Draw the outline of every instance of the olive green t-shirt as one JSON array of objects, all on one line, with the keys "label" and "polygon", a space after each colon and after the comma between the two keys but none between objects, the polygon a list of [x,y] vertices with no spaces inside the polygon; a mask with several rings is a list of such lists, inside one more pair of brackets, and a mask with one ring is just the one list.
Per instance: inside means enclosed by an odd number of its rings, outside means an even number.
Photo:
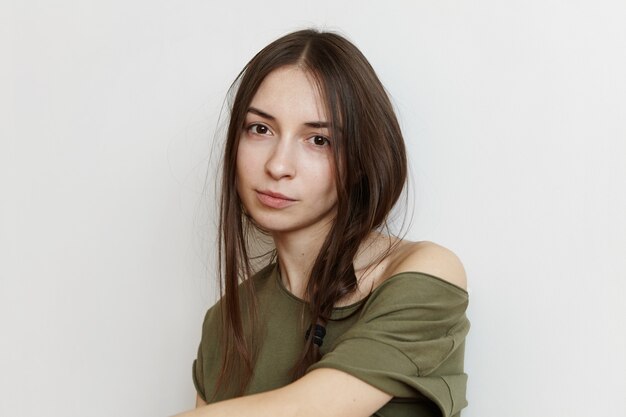
[{"label": "olive green t-shirt", "polygon": [[[373,415],[381,417],[405,417],[457,416],[467,404],[465,394],[467,376],[463,370],[464,340],[470,326],[465,314],[468,302],[468,293],[459,287],[431,275],[415,272],[405,272],[390,277],[374,290],[359,310],[359,303],[334,309],[321,349],[322,359],[307,369],[332,368],[348,373],[393,396],[392,400]],[[302,315],[306,313],[306,303],[293,295],[283,286],[276,264],[271,264],[252,278],[258,301],[258,312],[262,342],[259,347],[253,375],[244,394],[252,394],[282,387],[291,382],[290,372],[302,351],[305,342]],[[214,393],[221,362],[221,348],[218,334],[221,323],[219,302],[206,313],[197,358],[193,366],[193,380],[199,395],[207,402],[221,401],[230,397]]]}]

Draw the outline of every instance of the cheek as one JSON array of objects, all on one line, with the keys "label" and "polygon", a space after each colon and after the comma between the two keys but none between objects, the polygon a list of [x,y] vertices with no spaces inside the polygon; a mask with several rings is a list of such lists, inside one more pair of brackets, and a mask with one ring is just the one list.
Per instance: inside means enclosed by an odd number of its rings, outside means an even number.
[{"label": "cheek", "polygon": [[328,202],[328,200],[336,202],[337,198],[336,182],[334,170],[330,164],[325,164],[325,166],[318,171],[319,175],[317,175],[314,181],[319,185],[320,192],[324,194]]},{"label": "cheek", "polygon": [[240,174],[240,169],[245,166],[246,155],[245,154],[245,146],[241,146],[241,140],[240,142],[237,149],[236,164],[236,170],[238,177]]},{"label": "cheek", "polygon": [[254,152],[251,152],[249,146],[242,145],[241,142],[239,143],[236,161],[236,169],[237,181],[238,185],[241,181],[245,182],[251,175],[254,175],[250,172],[254,170],[255,162],[259,159],[254,157]]},{"label": "cheek", "polygon": [[338,179],[336,178],[336,174],[335,165],[333,157],[329,155],[327,161],[325,172],[326,183],[330,193],[334,196],[336,201],[337,195],[337,183]]},{"label": "cheek", "polygon": [[250,176],[249,170],[250,170],[249,162],[249,158],[246,152],[245,146],[239,146],[236,159],[235,180],[236,189],[240,199],[243,203],[245,199],[245,192],[244,194],[245,185],[249,182]]}]

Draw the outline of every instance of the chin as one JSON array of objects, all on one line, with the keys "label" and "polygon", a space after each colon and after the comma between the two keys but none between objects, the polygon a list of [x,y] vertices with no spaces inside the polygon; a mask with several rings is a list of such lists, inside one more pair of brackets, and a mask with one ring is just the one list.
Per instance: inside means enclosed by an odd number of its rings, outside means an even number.
[{"label": "chin", "polygon": [[298,226],[290,224],[289,223],[279,219],[269,219],[261,217],[262,218],[251,216],[255,226],[263,232],[270,234],[279,233],[289,232],[298,229]]}]

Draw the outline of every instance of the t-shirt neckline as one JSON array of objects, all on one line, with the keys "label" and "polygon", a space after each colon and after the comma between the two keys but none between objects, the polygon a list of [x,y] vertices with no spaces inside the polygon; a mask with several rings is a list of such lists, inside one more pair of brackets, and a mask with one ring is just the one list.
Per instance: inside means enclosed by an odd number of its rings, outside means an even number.
[{"label": "t-shirt neckline", "polygon": [[[374,288],[369,295],[372,295],[379,291],[391,282],[408,275],[418,275],[435,281],[456,292],[459,292],[467,298],[468,294],[467,290],[436,276],[421,272],[415,271],[404,271],[393,275],[384,280],[381,284]],[[271,272],[280,291],[289,298],[301,305],[308,305],[308,302],[295,295],[287,289],[282,281],[277,263],[275,263]],[[366,297],[356,302],[345,306],[335,307],[334,306],[333,311],[345,311],[357,308],[370,297]]]}]

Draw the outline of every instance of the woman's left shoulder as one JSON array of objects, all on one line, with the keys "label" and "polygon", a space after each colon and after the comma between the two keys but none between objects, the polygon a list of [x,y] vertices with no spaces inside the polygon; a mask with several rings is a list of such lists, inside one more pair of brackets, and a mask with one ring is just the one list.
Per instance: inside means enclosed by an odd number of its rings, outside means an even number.
[{"label": "woman's left shoulder", "polygon": [[407,241],[403,241],[391,256],[389,268],[386,275],[389,277],[405,272],[419,272],[434,276],[457,286],[463,289],[467,289],[467,280],[464,267],[457,255],[449,249],[435,243],[427,241],[413,242]]}]

